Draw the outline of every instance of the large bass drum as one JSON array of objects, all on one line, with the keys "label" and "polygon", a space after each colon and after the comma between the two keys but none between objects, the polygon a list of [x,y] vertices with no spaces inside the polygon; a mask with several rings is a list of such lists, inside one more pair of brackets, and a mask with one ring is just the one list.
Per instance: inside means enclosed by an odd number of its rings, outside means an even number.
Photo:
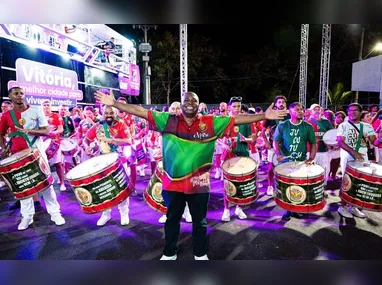
[{"label": "large bass drum", "polygon": [[345,173],[343,177],[340,193],[340,197],[345,201],[356,206],[358,206],[368,210],[378,211],[382,211],[382,166],[374,163],[361,162],[349,161],[347,164]]},{"label": "large bass drum", "polygon": [[238,205],[247,205],[253,203],[257,198],[259,194],[256,183],[257,170],[258,166],[256,162],[252,158],[248,157],[234,157],[227,160],[223,163],[221,167],[223,171],[225,195],[227,200],[232,203]]},{"label": "large bass drum", "polygon": [[4,181],[16,199],[25,199],[30,197],[39,192],[44,190],[53,184],[53,177],[47,164],[36,147],[31,149],[26,149],[16,153],[0,161],[0,173]]},{"label": "large bass drum", "polygon": [[163,168],[162,161],[161,161],[156,164],[156,169],[149,182],[145,190],[144,194],[144,198],[147,204],[153,209],[163,214],[166,214],[167,210],[167,208],[165,204],[165,202],[162,196],[162,184],[164,172]]},{"label": "large bass drum", "polygon": [[287,162],[277,165],[274,169],[275,179],[274,177],[275,185],[275,201],[277,205],[287,210],[294,212],[305,212],[305,213],[318,211],[324,208],[326,203],[324,199],[324,186],[325,172],[324,168],[318,165],[308,165],[303,162]]},{"label": "large bass drum", "polygon": [[74,190],[75,195],[80,205],[83,212],[88,214],[101,212],[111,208],[117,205],[129,197],[135,185],[136,176],[135,165],[133,165],[134,169],[131,169],[131,177],[128,176],[126,167],[120,160],[118,153],[108,153],[90,159],[71,169],[66,176],[67,179]]}]

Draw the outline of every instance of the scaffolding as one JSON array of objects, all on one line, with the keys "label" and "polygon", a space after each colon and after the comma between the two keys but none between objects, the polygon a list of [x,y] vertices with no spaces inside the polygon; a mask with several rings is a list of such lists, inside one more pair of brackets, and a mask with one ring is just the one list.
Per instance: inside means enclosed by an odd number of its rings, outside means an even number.
[{"label": "scaffolding", "polygon": [[328,100],[328,92],[327,94],[329,80],[330,58],[330,52],[331,30],[331,24],[323,24],[322,33],[322,39],[321,62],[320,80],[319,99],[319,103],[321,107],[325,109],[327,108]]},{"label": "scaffolding", "polygon": [[188,71],[187,64],[187,24],[180,24],[180,61],[181,81],[181,95],[188,91],[188,74],[187,69]]},{"label": "scaffolding", "polygon": [[308,53],[308,42],[309,28],[309,24],[302,24],[301,27],[301,38],[300,59],[300,67],[299,88],[299,102],[304,106],[302,107],[306,108],[306,99],[307,79],[307,75]]}]

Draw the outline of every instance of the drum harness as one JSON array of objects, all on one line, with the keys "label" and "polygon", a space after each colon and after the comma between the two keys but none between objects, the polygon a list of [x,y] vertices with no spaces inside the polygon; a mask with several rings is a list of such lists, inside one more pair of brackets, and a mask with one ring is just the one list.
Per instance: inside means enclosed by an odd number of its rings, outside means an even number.
[{"label": "drum harness", "polygon": [[[14,132],[13,132],[8,135],[9,138],[16,137],[22,137],[27,143],[29,147],[32,147],[33,145],[36,141],[38,137],[36,136],[35,135],[31,142],[28,136],[24,133],[18,130]],[[10,110],[11,117],[16,127],[21,128],[23,128],[22,127],[16,117],[15,113],[13,109]],[[12,139],[10,139],[6,147],[6,150],[10,149],[12,145]]]}]

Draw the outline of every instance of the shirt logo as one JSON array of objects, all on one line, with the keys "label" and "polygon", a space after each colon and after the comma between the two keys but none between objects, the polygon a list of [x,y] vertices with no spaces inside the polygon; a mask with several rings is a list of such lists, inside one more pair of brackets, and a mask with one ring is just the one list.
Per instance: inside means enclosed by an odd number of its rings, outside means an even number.
[{"label": "shirt logo", "polygon": [[205,132],[207,128],[207,125],[205,123],[201,122],[199,125],[199,131],[201,132]]},{"label": "shirt logo", "polygon": [[22,119],[19,119],[19,123],[21,126],[25,125],[26,121],[24,118],[20,118]]}]

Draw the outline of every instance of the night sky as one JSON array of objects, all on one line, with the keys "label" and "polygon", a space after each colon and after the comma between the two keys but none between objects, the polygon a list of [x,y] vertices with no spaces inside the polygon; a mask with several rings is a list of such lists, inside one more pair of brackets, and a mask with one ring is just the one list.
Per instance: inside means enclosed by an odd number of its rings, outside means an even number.
[{"label": "night sky", "polygon": [[[227,76],[231,78],[241,76],[233,67],[237,64],[241,56],[249,54],[256,54],[257,51],[268,45],[272,45],[279,53],[286,53],[275,42],[275,38],[278,33],[288,25],[268,24],[261,25],[227,24],[218,25],[208,24],[199,25],[193,24],[188,24],[188,37],[191,38],[194,33],[210,38],[213,45],[220,46],[222,50],[227,56],[223,63],[223,67]],[[358,60],[358,55],[360,47],[360,25],[332,25],[330,72],[329,85],[334,84],[340,81],[344,82],[346,91],[351,89],[351,71],[352,63]],[[322,24],[310,24],[309,41],[309,49],[308,72],[312,78],[308,82],[308,93],[312,96],[318,96],[319,85],[320,67]],[[364,50],[363,55],[368,54],[374,44],[378,41],[382,41],[381,34],[382,29],[381,25],[363,25],[366,27],[364,41]],[[132,24],[125,25],[109,25],[109,26],[129,39],[134,39],[138,45],[143,39],[144,32],[140,29],[134,29]],[[160,35],[166,31],[170,31],[179,38],[179,25],[158,25],[156,30],[150,29],[148,33],[148,38],[155,35]],[[291,63],[290,68],[291,78],[298,67],[300,49],[298,44],[294,49],[289,50],[288,56],[296,57]],[[360,97],[360,103],[368,103],[378,100],[378,95],[370,93]],[[293,93],[298,95],[298,86],[299,78],[297,73],[296,81],[289,86],[293,86],[292,94]],[[297,32],[297,39],[299,42],[300,30],[301,24],[292,25]],[[370,56],[378,55],[376,52]],[[289,91],[287,86],[285,93]],[[138,52],[138,57],[142,56]]]}]

